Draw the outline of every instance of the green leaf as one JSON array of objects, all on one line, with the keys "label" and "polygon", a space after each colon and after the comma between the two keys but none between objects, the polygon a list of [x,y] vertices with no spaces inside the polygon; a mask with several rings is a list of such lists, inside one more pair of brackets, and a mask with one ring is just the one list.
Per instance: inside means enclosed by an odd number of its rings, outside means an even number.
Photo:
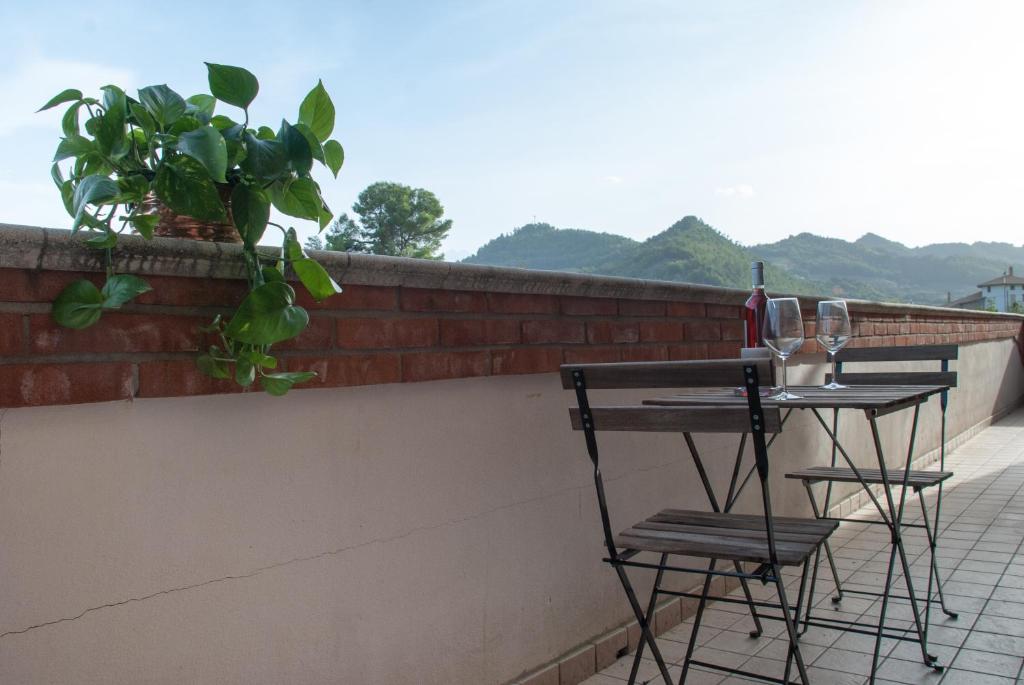
[{"label": "green leaf", "polygon": [[240,163],[241,169],[261,182],[268,182],[277,178],[287,170],[287,155],[283,144],[279,141],[274,140],[270,141],[260,139],[247,132],[244,135],[244,141],[246,156]]},{"label": "green leaf", "polygon": [[234,225],[246,244],[250,246],[255,246],[261,238],[266,228],[270,213],[270,202],[265,192],[260,187],[239,183],[233,190],[231,196],[231,212]]},{"label": "green leaf", "polygon": [[186,102],[181,96],[166,85],[162,84],[141,88],[138,92],[141,103],[164,130],[181,117],[186,112]]},{"label": "green leaf", "polygon": [[198,111],[207,116],[213,118],[216,105],[216,98],[208,94],[196,94],[186,99],[186,103],[193,106]]},{"label": "green leaf", "polygon": [[316,160],[325,163],[324,151],[320,142],[310,128],[305,124],[297,123],[292,127],[304,136],[308,143],[313,157]]},{"label": "green leaf", "polygon": [[94,133],[96,146],[101,153],[115,160],[125,155],[130,149],[125,129],[127,120],[127,103],[123,92],[112,86],[106,86],[104,90],[104,103],[106,107],[105,113],[99,117]]},{"label": "green leaf", "polygon": [[195,116],[186,114],[178,118],[171,126],[168,132],[173,135],[177,136],[200,128],[206,125],[204,122]]},{"label": "green leaf", "polygon": [[[223,132],[234,127],[239,127],[241,130],[241,126],[228,117],[223,115],[215,115],[210,120],[210,124]],[[225,136],[227,139],[227,135],[225,132]]]},{"label": "green leaf", "polygon": [[207,221],[225,221],[227,218],[225,209],[215,185],[204,166],[190,156],[178,156],[171,159],[164,159],[157,169],[154,188],[159,199],[176,213]]},{"label": "green leaf", "polygon": [[160,220],[159,214],[139,214],[129,218],[129,221],[135,230],[147,240],[152,238],[156,226]]},{"label": "green leaf", "polygon": [[282,253],[284,258],[289,261],[305,258],[307,256],[298,240],[296,232],[294,228],[290,228],[286,231],[282,249]]},{"label": "green leaf", "polygon": [[224,138],[218,130],[211,126],[205,126],[183,134],[178,139],[176,146],[179,151],[199,161],[207,170],[210,176],[215,182],[226,183],[225,175],[227,168],[227,148]]},{"label": "green leaf", "polygon": [[74,187],[72,181],[68,180],[61,183],[59,187],[62,201],[66,210],[70,216],[75,217],[76,215],[73,205]]},{"label": "green leaf", "polygon": [[252,73],[239,67],[207,63],[210,90],[214,97],[224,102],[246,110],[258,93],[259,87],[258,81]]},{"label": "green leaf", "polygon": [[78,102],[68,108],[62,118],[62,130],[65,136],[70,136],[79,134],[78,113],[82,103]]},{"label": "green leaf", "polygon": [[129,106],[132,119],[147,135],[147,137],[152,136],[156,131],[157,124],[153,116],[141,104],[132,102]]},{"label": "green leaf", "polygon": [[333,131],[335,120],[335,109],[330,97],[323,86],[322,81],[318,81],[317,85],[309,92],[300,105],[299,114],[299,122],[306,124],[321,142],[327,140]]},{"label": "green leaf", "polygon": [[240,358],[236,360],[235,371],[235,382],[244,387],[248,387],[255,381],[256,375],[256,369],[253,363],[249,360],[245,358]]},{"label": "green leaf", "polygon": [[85,280],[79,280],[70,284],[61,292],[53,303],[52,314],[55,321],[60,325],[68,328],[79,329],[87,328],[98,321],[102,312],[103,295],[92,282]]},{"label": "green leaf", "polygon": [[150,185],[146,177],[140,174],[130,174],[132,175],[120,176],[117,180],[119,189],[119,193],[115,201],[121,204],[131,203],[136,204],[142,203],[147,195],[150,191]]},{"label": "green leaf", "polygon": [[76,89],[66,89],[52,98],[36,112],[39,112],[50,109],[66,102],[81,100],[83,96],[82,92]]},{"label": "green leaf", "polygon": [[319,220],[322,203],[316,183],[309,178],[290,178],[281,183],[276,183],[272,188],[272,200],[275,207],[282,213],[299,218],[314,220]]},{"label": "green leaf", "polygon": [[295,295],[294,290],[284,282],[270,282],[253,289],[240,305],[226,328],[225,333],[228,337],[243,343],[262,345],[272,344],[295,337],[308,325],[308,314],[305,309],[294,305]]},{"label": "green leaf", "polygon": [[87,223],[87,205],[92,204],[101,204],[118,196],[119,190],[117,183],[111,179],[104,176],[90,175],[82,179],[75,188],[72,198],[72,208],[75,221],[72,227],[74,233],[82,224]]},{"label": "green leaf", "polygon": [[96,249],[108,249],[114,247],[117,242],[117,234],[111,230],[104,230],[104,231],[86,240],[86,244],[90,247]]},{"label": "green leaf", "polygon": [[306,372],[286,372],[262,375],[260,381],[262,388],[269,394],[275,396],[281,396],[287,393],[294,385],[308,381],[317,376],[315,372],[308,371]]},{"label": "green leaf", "polygon": [[200,355],[196,360],[196,364],[200,371],[211,378],[228,380],[232,377],[227,363],[221,360],[208,355]]},{"label": "green leaf", "polygon": [[342,145],[337,141],[332,139],[327,141],[323,145],[323,150],[326,164],[336,178],[344,162],[344,151]]},{"label": "green leaf", "polygon": [[104,300],[101,306],[105,309],[116,309],[135,297],[153,289],[145,281],[136,276],[128,274],[120,274],[109,277],[101,291]]},{"label": "green leaf", "polygon": [[95,151],[94,143],[81,135],[71,135],[61,139],[55,154],[53,161],[57,162],[72,157],[77,157]]},{"label": "green leaf", "polygon": [[319,302],[331,296],[342,292],[341,286],[333,280],[324,268],[313,259],[307,257],[302,259],[292,260],[291,265],[302,283],[313,298]]},{"label": "green leaf", "polygon": [[280,270],[274,267],[264,266],[261,271],[265,282],[285,282],[284,277]]},{"label": "green leaf", "polygon": [[270,127],[266,126],[260,126],[256,133],[256,137],[261,140],[271,141],[277,139],[275,132]]},{"label": "green leaf", "polygon": [[60,188],[64,185],[65,181],[61,170],[59,164],[53,163],[51,167],[51,177],[57,187]]},{"label": "green leaf", "polygon": [[311,148],[304,135],[283,119],[277,137],[284,145],[289,163],[292,169],[301,174],[307,174],[312,167],[313,157]]}]

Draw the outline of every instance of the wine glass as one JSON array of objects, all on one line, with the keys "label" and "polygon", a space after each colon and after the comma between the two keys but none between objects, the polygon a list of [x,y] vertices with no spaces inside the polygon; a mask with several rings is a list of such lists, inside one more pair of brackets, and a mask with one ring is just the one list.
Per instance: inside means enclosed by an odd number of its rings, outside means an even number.
[{"label": "wine glass", "polygon": [[829,353],[832,364],[832,381],[821,387],[832,390],[848,387],[837,383],[837,367],[835,355],[851,338],[852,330],[846,302],[841,300],[835,301],[822,301],[818,303],[816,325],[816,338],[819,344]]},{"label": "wine glass", "polygon": [[764,342],[782,361],[782,380],[781,391],[768,399],[779,400],[789,400],[800,399],[802,397],[788,392],[786,377],[786,360],[801,347],[804,341],[804,329],[798,300],[794,298],[773,298],[767,300],[763,329]]}]

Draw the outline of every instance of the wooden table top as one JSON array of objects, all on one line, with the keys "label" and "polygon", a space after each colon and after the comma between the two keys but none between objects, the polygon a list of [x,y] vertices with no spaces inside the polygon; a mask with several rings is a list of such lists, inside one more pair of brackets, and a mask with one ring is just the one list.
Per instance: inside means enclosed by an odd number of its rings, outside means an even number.
[{"label": "wooden table top", "polygon": [[[773,400],[767,397],[760,398],[763,407],[811,409],[859,409],[882,413],[921,403],[949,387],[942,385],[860,385],[834,390],[825,389],[819,386],[800,386],[790,385],[788,391],[802,397],[795,400]],[[737,396],[732,388],[717,389],[699,389],[674,395],[644,400],[644,404],[666,406],[747,406],[746,397]]]}]

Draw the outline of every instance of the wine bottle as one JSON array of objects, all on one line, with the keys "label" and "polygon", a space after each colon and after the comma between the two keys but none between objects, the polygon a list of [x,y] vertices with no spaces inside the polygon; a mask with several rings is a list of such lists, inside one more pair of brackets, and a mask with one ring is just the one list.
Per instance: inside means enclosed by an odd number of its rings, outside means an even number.
[{"label": "wine bottle", "polygon": [[752,281],[752,293],[745,303],[744,308],[744,347],[749,348],[757,348],[764,347],[763,332],[763,326],[767,299],[764,289],[764,264],[760,261],[755,261],[751,263]]}]

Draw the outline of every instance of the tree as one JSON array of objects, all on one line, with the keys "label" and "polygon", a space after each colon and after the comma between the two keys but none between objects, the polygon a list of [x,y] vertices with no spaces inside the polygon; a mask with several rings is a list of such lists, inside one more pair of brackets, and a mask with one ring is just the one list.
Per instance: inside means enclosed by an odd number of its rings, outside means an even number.
[{"label": "tree", "polygon": [[444,259],[438,251],[442,241],[451,229],[452,220],[443,220],[444,209],[437,197],[430,191],[389,182],[376,182],[362,191],[352,209],[359,218],[358,223],[344,213],[329,228],[322,241],[316,237],[306,242],[309,248],[431,259]]}]

